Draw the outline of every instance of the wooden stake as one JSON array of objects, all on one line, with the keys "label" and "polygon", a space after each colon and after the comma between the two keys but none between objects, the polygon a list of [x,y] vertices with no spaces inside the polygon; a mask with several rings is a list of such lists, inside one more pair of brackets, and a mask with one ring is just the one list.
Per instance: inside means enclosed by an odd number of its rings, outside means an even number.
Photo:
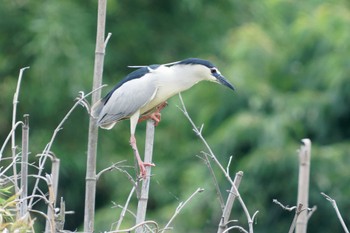
[{"label": "wooden stake", "polygon": [[20,207],[20,217],[22,217],[27,213],[28,209],[28,203],[27,199],[28,193],[28,157],[29,137],[29,115],[25,113],[24,118],[24,123],[22,126],[22,151],[21,172],[21,199],[22,201]]},{"label": "wooden stake", "polygon": [[[137,225],[145,221],[146,215],[147,207],[149,192],[150,179],[151,171],[151,166],[147,166],[146,169],[146,178],[142,181],[142,185],[140,195],[138,202],[138,205],[136,219],[136,225]],[[153,120],[149,120],[147,121],[146,132],[145,153],[144,158],[144,162],[147,163],[152,163],[153,148],[154,140],[154,135],[155,129],[154,122]],[[137,228],[135,232],[138,233],[142,233],[143,231],[143,225],[141,225],[141,226]]]},{"label": "wooden stake", "polygon": [[[94,228],[94,220],[96,188],[96,164],[97,150],[98,130],[97,126],[96,121],[93,117],[90,117],[88,143],[86,180],[85,201],[84,224],[84,232],[87,233],[93,232]],[[93,90],[94,90],[100,87],[102,83],[103,69],[104,58],[105,52],[105,28],[106,16],[107,0],[99,0],[98,3],[97,31],[95,53],[94,71],[93,82]],[[99,100],[101,95],[101,91],[99,90],[92,94],[92,105]]]},{"label": "wooden stake", "polygon": [[302,209],[297,219],[295,233],[307,233],[308,209],[309,184],[310,169],[311,147],[311,141],[308,139],[303,139],[302,141],[303,145],[300,147],[299,154],[299,172],[298,193],[297,206],[302,205]]}]

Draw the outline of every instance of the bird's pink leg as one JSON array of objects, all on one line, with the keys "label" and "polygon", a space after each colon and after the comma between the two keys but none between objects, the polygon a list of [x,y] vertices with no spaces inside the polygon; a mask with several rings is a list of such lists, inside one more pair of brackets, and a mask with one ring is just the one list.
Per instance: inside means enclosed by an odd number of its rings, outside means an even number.
[{"label": "bird's pink leg", "polygon": [[145,116],[142,116],[139,120],[139,122],[146,120],[151,119],[154,121],[154,125],[157,126],[159,123],[161,119],[161,115],[160,111],[167,106],[167,102],[164,102],[162,103],[156,107],[156,110],[150,114]]},{"label": "bird's pink leg", "polygon": [[151,163],[144,163],[140,157],[139,153],[137,148],[136,139],[134,135],[131,135],[130,140],[130,144],[133,150],[139,166],[140,171],[140,175],[142,178],[146,178],[146,167],[149,166],[155,166],[155,164]]}]

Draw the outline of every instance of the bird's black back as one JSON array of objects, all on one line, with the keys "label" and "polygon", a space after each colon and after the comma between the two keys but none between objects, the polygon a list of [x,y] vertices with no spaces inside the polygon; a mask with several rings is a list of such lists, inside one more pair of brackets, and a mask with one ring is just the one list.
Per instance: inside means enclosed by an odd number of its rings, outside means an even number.
[{"label": "bird's black back", "polygon": [[120,87],[125,83],[131,80],[140,78],[153,70],[159,67],[159,65],[157,64],[152,65],[143,67],[142,67],[130,73],[113,87],[113,88],[102,100],[102,101],[105,105],[106,103],[109,99],[115,90],[116,90]]}]

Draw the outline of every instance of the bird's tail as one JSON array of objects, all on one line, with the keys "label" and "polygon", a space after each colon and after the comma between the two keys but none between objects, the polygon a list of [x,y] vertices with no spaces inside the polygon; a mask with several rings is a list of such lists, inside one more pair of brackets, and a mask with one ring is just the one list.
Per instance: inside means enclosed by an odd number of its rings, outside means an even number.
[{"label": "bird's tail", "polygon": [[91,111],[91,115],[95,118],[99,118],[100,116],[100,114],[104,106],[104,102],[101,100],[98,101],[92,106]]},{"label": "bird's tail", "polygon": [[91,115],[96,119],[98,119],[97,125],[102,128],[104,129],[108,129],[108,130],[112,128],[117,123],[115,122],[109,122],[107,123],[103,122],[103,116],[102,118],[101,113],[105,103],[103,99],[101,99],[94,104],[91,109]]}]

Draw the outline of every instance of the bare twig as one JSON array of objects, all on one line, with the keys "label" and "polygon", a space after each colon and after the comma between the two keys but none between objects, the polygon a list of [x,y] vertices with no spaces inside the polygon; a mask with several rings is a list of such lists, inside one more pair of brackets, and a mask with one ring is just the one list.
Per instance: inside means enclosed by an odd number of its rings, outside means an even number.
[{"label": "bare twig", "polygon": [[321,195],[325,197],[327,201],[328,200],[331,204],[332,206],[335,210],[338,218],[344,230],[344,232],[349,233],[349,231],[342,217],[337,205],[336,201],[329,196],[322,192],[321,191]]},{"label": "bare twig", "polygon": [[225,205],[222,194],[220,190],[219,184],[217,180],[216,176],[209,160],[208,155],[209,157],[208,153],[204,152],[201,153],[205,156],[204,157],[203,159],[209,170],[214,184],[217,196],[218,199],[222,210],[223,211],[225,207]]},{"label": "bare twig", "polygon": [[[136,218],[136,214],[132,211],[130,209],[126,209],[126,213],[127,212],[132,216],[135,218]],[[124,209],[125,207],[126,206],[118,205],[114,204],[116,203],[112,203],[115,205],[111,208],[117,208]]]},{"label": "bare twig", "polygon": [[179,108],[190,122],[193,128],[193,130],[196,134],[202,141],[205,146],[209,152],[209,154],[210,156],[221,170],[230,183],[233,185],[233,181],[229,175],[230,174],[227,174],[225,169],[224,168],[218,160],[205,139],[202,134],[203,126],[203,125],[198,129],[193,121],[189,115],[189,114],[187,111],[186,107],[182,98],[181,94],[179,92],[179,97],[182,107],[180,108],[179,106]]},{"label": "bare twig", "polygon": [[247,208],[236,187],[235,186],[233,181],[230,176],[226,171],[225,169],[218,160],[217,158],[211,149],[209,145],[205,139],[202,134],[203,126],[203,125],[198,129],[188,113],[181,95],[179,92],[179,97],[182,107],[180,108],[179,106],[179,108],[190,122],[193,128],[193,130],[196,134],[201,140],[209,152],[210,157],[211,157],[223,173],[229,182],[230,182],[231,186],[235,191],[237,195],[237,197],[243,209],[248,221],[249,229],[249,233],[253,233],[253,220],[255,220],[251,217]]},{"label": "bare twig", "polygon": [[121,230],[111,231],[107,233],[115,233],[130,232],[140,227],[141,226],[145,225],[149,225],[151,224],[155,226],[156,230],[155,232],[159,232],[158,228],[158,224],[154,221],[146,221],[142,222],[130,228]]},{"label": "bare twig", "polygon": [[246,233],[248,233],[248,231],[246,231],[243,227],[237,226],[232,226],[228,228],[224,231],[221,233],[227,233],[231,230],[233,229],[237,229],[241,232]]},{"label": "bare twig", "polygon": [[126,161],[124,160],[116,163],[115,163],[108,167],[102,170],[98,173],[97,172],[96,179],[98,180],[102,174],[105,174],[103,173],[108,172],[114,170],[119,170],[117,165],[122,163]]},{"label": "bare twig", "polygon": [[[17,108],[18,100],[23,72],[27,69],[29,69],[29,67],[25,67],[21,69],[20,70],[19,76],[18,78],[16,90],[14,94],[13,101],[13,105],[12,124],[12,129],[15,128],[16,122]],[[16,150],[15,135],[15,131],[13,131],[11,139],[12,157],[14,160],[16,156]],[[17,176],[17,170],[16,163],[14,163],[13,166],[13,172],[15,188],[15,192],[18,193],[19,189],[17,182],[18,181]]]},{"label": "bare twig", "polygon": [[182,208],[186,206],[187,204],[195,195],[204,191],[204,189],[200,188],[198,188],[185,202],[181,202],[176,209],[175,212],[164,228],[161,232],[166,232],[164,231],[168,230],[170,225],[177,215],[181,212]]},{"label": "bare twig", "polygon": [[308,208],[308,217],[307,215],[308,219],[309,220],[313,214],[317,209],[317,206],[313,206],[310,210],[310,208]]},{"label": "bare twig", "polygon": [[22,121],[18,121],[12,128],[9,133],[4,142],[2,145],[1,149],[0,150],[0,160],[2,160],[3,153],[6,146],[8,142],[13,136],[15,132],[15,131],[19,125],[23,125],[24,123]]},{"label": "bare twig", "polygon": [[229,170],[232,160],[233,156],[230,156],[229,161],[226,168],[226,172],[229,176]]},{"label": "bare twig", "polygon": [[104,42],[104,48],[106,48],[109,40],[111,38],[112,34],[110,31],[107,35],[107,36]]},{"label": "bare twig", "polygon": [[[81,97],[72,107],[64,117],[58,125],[54,131],[52,136],[49,142],[45,147],[43,151],[40,156],[37,176],[39,177],[44,169],[44,164],[45,166],[46,160],[50,157],[51,149],[51,148],[56,137],[59,131],[62,129],[63,125],[68,118],[75,109],[77,106],[81,105],[81,102],[87,97],[99,90],[101,87],[98,88]],[[34,194],[38,189],[39,180],[36,180],[33,189],[32,194]],[[31,199],[28,205],[30,209],[32,205],[34,200]]]},{"label": "bare twig", "polygon": [[298,207],[294,206],[290,207],[287,205],[286,206],[281,203],[276,199],[273,199],[273,203],[277,204],[278,205],[283,209],[288,211],[292,211],[296,209]]},{"label": "bare twig", "polygon": [[[11,160],[10,164],[4,168],[4,170],[0,173],[0,177],[2,177],[2,179],[0,179],[0,185],[4,183],[5,183],[4,180],[3,176],[5,176],[5,174],[8,170],[12,168],[14,162],[15,163],[16,163],[18,159],[19,155],[16,155],[16,157],[14,161],[12,158],[10,158]],[[9,180],[11,181],[9,182],[13,182],[13,178],[9,177],[6,178]],[[4,161],[5,159],[1,160],[0,161]],[[0,171],[2,168],[1,166],[1,168]]]},{"label": "bare twig", "polygon": [[118,231],[123,220],[129,204],[131,198],[135,190],[135,186],[133,186],[130,192],[126,202],[123,208],[118,221],[115,231]]},{"label": "bare twig", "polygon": [[298,207],[296,206],[289,207],[288,205],[284,205],[276,199],[273,199],[273,203],[274,203],[280,206],[281,208],[290,212],[294,210],[295,210],[295,214],[292,223],[288,232],[291,233],[294,231],[296,224],[297,219],[301,212],[305,211],[307,214],[308,220],[314,212],[315,210],[316,212],[317,207],[315,206],[312,208],[301,208],[304,206],[301,204],[299,204]]}]

